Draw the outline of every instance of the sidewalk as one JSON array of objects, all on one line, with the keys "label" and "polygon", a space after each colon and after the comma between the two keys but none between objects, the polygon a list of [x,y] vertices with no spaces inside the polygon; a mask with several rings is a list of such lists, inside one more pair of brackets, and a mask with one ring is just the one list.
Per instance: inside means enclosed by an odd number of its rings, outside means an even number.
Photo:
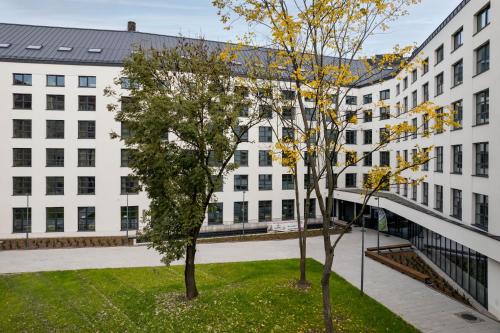
[{"label": "sidewalk", "polygon": [[[408,277],[370,259],[365,259],[365,292],[422,331],[432,333],[442,332],[465,333],[500,333],[500,324],[451,299],[419,282]],[[94,268],[161,266],[160,257],[155,251],[143,246],[132,247],[65,249],[21,251],[0,251],[0,273],[11,273]],[[208,244],[200,244],[197,254],[197,263],[231,262],[294,258],[298,257],[298,240],[293,240],[275,241]],[[336,251],[333,270],[359,288],[361,251],[360,246],[361,232],[355,228],[352,233],[345,236]],[[322,262],[323,258],[322,237],[315,237],[308,240],[308,256]],[[472,312],[483,321],[470,323],[456,315],[463,312]],[[376,231],[367,231],[366,247],[376,246]],[[381,236],[381,245],[401,243],[402,239]],[[181,260],[173,264],[183,264]]]}]

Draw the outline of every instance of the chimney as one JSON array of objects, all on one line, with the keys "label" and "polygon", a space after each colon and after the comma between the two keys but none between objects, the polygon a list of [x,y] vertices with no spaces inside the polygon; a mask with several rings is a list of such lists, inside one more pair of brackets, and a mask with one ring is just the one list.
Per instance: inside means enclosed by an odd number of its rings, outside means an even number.
[{"label": "chimney", "polygon": [[127,27],[127,31],[131,32],[135,32],[136,30],[136,23],[132,21],[128,21]]}]

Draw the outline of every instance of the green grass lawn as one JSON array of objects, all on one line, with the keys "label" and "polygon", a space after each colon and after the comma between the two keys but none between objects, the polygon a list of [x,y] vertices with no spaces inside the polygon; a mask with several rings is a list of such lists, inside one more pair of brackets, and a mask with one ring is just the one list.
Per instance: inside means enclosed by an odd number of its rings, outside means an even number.
[{"label": "green grass lawn", "polygon": [[[188,302],[183,301],[183,267],[107,269],[36,273],[0,276],[0,332],[206,332],[320,332],[322,325],[322,314],[320,282],[322,266],[313,260],[308,261],[309,278],[313,287],[307,292],[296,290],[294,280],[298,274],[298,260],[281,260],[257,262],[202,265],[197,265],[197,278],[200,295],[196,301]],[[372,298],[361,297],[359,291],[337,275],[332,276],[332,296],[337,332],[419,332]]]}]

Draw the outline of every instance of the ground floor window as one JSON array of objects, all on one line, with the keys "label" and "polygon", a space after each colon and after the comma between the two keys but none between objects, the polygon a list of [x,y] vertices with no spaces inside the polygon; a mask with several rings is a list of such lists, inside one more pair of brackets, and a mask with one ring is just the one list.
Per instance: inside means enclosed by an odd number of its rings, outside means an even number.
[{"label": "ground floor window", "polygon": [[63,232],[64,230],[64,208],[62,207],[47,207],[46,210],[46,231],[49,232]]},{"label": "ground floor window", "polygon": [[95,207],[78,207],[78,231],[95,231]]},{"label": "ground floor window", "polygon": [[208,207],[208,225],[212,225],[221,224],[223,223],[223,203],[210,203]]},{"label": "ground floor window", "polygon": [[259,217],[259,222],[265,222],[272,221],[272,201],[266,201],[259,201],[259,213],[258,211]]},{"label": "ground floor window", "polygon": [[[138,228],[139,216],[139,207],[137,206],[122,206],[121,209],[121,230],[137,230]],[[128,224],[128,229],[127,226],[127,222]]]},{"label": "ground floor window", "polygon": [[307,201],[307,199],[304,199],[304,216],[308,218],[316,218],[316,202],[315,198],[311,198],[309,199],[308,212],[306,207]]},{"label": "ground floor window", "polygon": [[292,199],[288,199],[290,200],[282,200],[282,220],[293,220],[294,218],[294,200]]},{"label": "ground floor window", "polygon": [[13,232],[16,233],[20,233],[31,232],[31,218],[32,214],[31,212],[31,208],[27,208],[25,207],[23,208],[13,208]]},{"label": "ground floor window", "polygon": [[248,223],[248,203],[249,202],[246,201],[242,202],[234,202],[234,223]]}]

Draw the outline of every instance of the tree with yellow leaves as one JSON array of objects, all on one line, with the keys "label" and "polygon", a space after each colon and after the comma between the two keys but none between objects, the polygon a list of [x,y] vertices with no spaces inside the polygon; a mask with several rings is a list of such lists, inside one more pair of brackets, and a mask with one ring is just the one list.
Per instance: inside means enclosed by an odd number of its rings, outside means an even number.
[{"label": "tree with yellow leaves", "polygon": [[[279,110],[281,103],[278,90],[292,90],[296,101],[297,119],[289,124],[298,138],[292,141],[284,139],[279,140],[276,149],[284,152],[283,163],[293,165],[307,152],[309,174],[308,179],[319,205],[322,219],[325,257],[322,281],[324,329],[329,333],[334,331],[330,295],[330,278],[336,247],[350,227],[361,217],[369,199],[380,190],[401,184],[418,184],[423,178],[411,179],[412,173],[430,160],[427,149],[416,146],[411,159],[398,157],[396,166],[385,165],[372,168],[364,182],[362,211],[346,224],[342,232],[333,239],[330,235],[332,224],[331,213],[333,209],[337,178],[373,153],[387,149],[402,136],[414,135],[429,136],[444,130],[445,126],[454,126],[453,112],[426,101],[410,110],[402,110],[398,107],[386,105],[396,111],[389,116],[396,119],[382,129],[379,142],[373,144],[370,151],[360,156],[346,147],[345,140],[347,131],[356,127],[358,119],[366,110],[349,104],[348,100],[354,88],[404,72],[423,64],[416,56],[408,60],[412,47],[394,47],[392,53],[369,58],[361,56],[365,44],[375,33],[386,30],[389,24],[405,14],[408,7],[417,4],[419,0],[213,0],[213,4],[219,9],[219,15],[228,28],[232,27],[235,18],[243,19],[251,26],[267,33],[272,49],[258,51],[259,57],[245,59],[249,84],[269,92],[276,106],[275,111],[283,113],[283,109]],[[418,127],[408,122],[409,116],[420,115],[425,121]],[[243,44],[252,44],[256,35],[246,34],[237,48],[244,48]],[[313,102],[314,108],[306,107],[305,100]],[[326,180],[326,194],[320,184]],[[337,158],[341,155],[346,155],[343,162]]]}]

